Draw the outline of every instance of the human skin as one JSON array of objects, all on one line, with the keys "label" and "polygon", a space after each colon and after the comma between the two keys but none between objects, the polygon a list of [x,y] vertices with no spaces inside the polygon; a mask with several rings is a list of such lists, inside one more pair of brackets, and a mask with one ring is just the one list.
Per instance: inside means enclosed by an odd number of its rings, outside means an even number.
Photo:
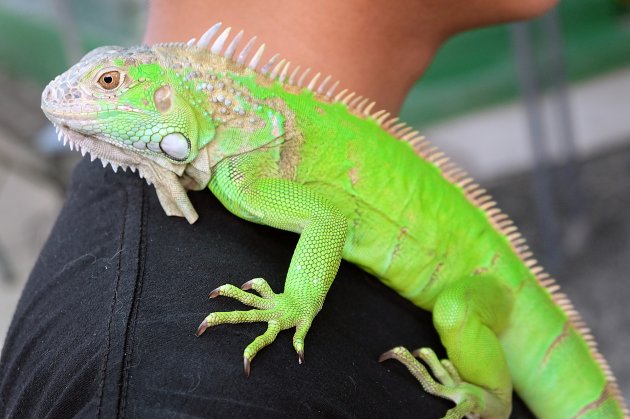
[{"label": "human skin", "polygon": [[237,1],[201,0],[152,0],[150,6],[144,41],[148,44],[173,41],[185,41],[194,37],[198,38],[215,22],[221,21],[235,30],[245,29],[245,40],[254,35],[267,45],[265,58],[277,52],[294,64],[326,75],[330,74],[341,82],[341,86],[376,101],[379,107],[397,114],[409,89],[420,77],[441,45],[450,37],[465,30],[498,23],[532,18],[543,13],[555,4],[557,0],[364,0],[326,0],[310,1],[288,0],[241,0]]}]

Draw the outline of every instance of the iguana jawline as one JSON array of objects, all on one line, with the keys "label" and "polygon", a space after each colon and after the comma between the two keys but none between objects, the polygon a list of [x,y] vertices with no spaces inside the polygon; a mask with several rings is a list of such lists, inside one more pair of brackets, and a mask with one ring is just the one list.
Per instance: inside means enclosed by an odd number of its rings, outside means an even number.
[{"label": "iguana jawline", "polygon": [[[186,189],[182,184],[182,177],[188,165],[175,165],[164,159],[154,160],[144,159],[132,152],[128,153],[117,145],[112,144],[105,138],[101,139],[91,136],[82,134],[54,123],[60,143],[63,139],[64,145],[68,144],[71,150],[75,147],[84,156],[89,152],[91,160],[100,159],[105,168],[109,163],[115,173],[120,166],[123,170],[130,168],[132,172],[138,171],[139,176],[145,179],[149,185],[154,185],[161,204],[167,214],[185,217],[189,223],[193,223],[199,218],[187,196]],[[193,183],[198,183],[198,176],[210,178],[210,172],[192,176]],[[201,153],[198,158],[202,158],[207,153]],[[189,186],[189,190],[196,188]]]}]

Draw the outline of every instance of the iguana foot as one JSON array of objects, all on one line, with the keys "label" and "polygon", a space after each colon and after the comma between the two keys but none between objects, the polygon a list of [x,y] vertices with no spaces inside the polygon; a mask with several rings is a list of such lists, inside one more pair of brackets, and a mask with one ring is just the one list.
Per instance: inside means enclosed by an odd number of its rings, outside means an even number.
[{"label": "iguana foot", "polygon": [[[255,308],[254,310],[225,312],[216,312],[207,316],[198,327],[196,335],[200,336],[209,327],[221,324],[227,324],[258,322],[268,322],[268,329],[244,349],[244,374],[249,377],[251,361],[260,350],[273,342],[281,330],[296,327],[296,331],[293,338],[293,345],[298,355],[298,360],[300,364],[304,362],[304,339],[317,310],[311,310],[286,293],[275,294],[264,278],[256,278],[245,283],[239,288],[229,284],[223,285],[210,292],[209,298],[214,298],[220,295],[230,297]],[[254,289],[260,296],[244,291]]]},{"label": "iguana foot", "polygon": [[[448,411],[443,419],[457,419],[465,417],[470,419],[485,418],[498,418],[507,417],[509,410],[505,414],[505,406],[497,397],[487,390],[473,384],[463,381],[456,369],[450,361],[446,359],[439,361],[433,350],[426,348],[416,349],[413,354],[403,347],[396,347],[382,354],[379,358],[379,363],[392,358],[402,362],[416,378],[428,393],[451,400],[458,405]],[[418,357],[428,365],[436,379],[434,379],[424,365],[413,356]]]}]

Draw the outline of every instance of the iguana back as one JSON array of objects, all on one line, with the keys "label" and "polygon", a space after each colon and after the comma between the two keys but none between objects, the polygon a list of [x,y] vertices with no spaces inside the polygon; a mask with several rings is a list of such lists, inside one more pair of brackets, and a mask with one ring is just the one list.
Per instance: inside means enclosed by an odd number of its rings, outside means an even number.
[{"label": "iguana back", "polygon": [[313,188],[343,210],[351,225],[343,257],[368,271],[420,307],[431,310],[437,297],[454,282],[461,280],[474,282],[493,275],[499,278],[512,307],[502,309],[506,317],[485,322],[498,332],[507,360],[515,387],[538,416],[545,417],[614,417],[621,414],[621,396],[609,367],[597,351],[592,336],[565,296],[536,263],[520,235],[507,216],[497,210],[488,194],[456,167],[448,164],[446,158],[417,133],[403,134],[408,127],[385,114],[364,115],[361,108],[348,108],[343,102],[343,95],[335,102],[327,103],[308,92],[296,95],[276,84],[274,92],[295,116],[300,147],[289,147],[290,152],[297,152],[301,161],[291,179]]}]

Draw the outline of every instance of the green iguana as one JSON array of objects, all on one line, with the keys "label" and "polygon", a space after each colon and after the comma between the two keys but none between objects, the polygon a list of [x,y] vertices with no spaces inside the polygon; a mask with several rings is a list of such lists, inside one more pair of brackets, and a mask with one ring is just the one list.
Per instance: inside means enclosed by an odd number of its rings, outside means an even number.
[{"label": "green iguana", "polygon": [[198,217],[185,191],[209,188],[228,210],[246,220],[301,234],[288,269],[284,291],[276,294],[262,277],[247,282],[240,288],[226,284],[212,291],[209,297],[227,296],[253,307],[253,311],[213,312],[198,326],[198,336],[211,326],[227,323],[268,322],[268,329],[243,350],[246,375],[257,352],[272,343],[281,330],[295,327],[293,344],[301,363],[304,358],[304,339],[329,290],[342,258],[360,266],[416,305],[433,313],[433,321],[449,357],[442,361],[427,347],[411,353],[400,346],[383,354],[379,360],[393,358],[402,362],[416,377],[427,392],[456,402],[445,417],[507,418],[511,411],[512,386],[537,416],[548,418],[618,418],[630,416],[613,376],[587,328],[566,297],[536,263],[514,225],[495,205],[489,195],[410,127],[384,111],[373,112],[374,102],[344,90],[335,95],[336,86],[318,73],[307,81],[309,70],[301,71],[276,55],[260,67],[264,44],[252,55],[255,36],[236,54],[242,30],[228,44],[229,28],[220,33],[217,23],[197,40],[148,46],[97,48],[47,86],[42,95],[42,108],[65,142],[115,168],[130,168],[153,185],[167,215],[183,216],[192,224]]}]

